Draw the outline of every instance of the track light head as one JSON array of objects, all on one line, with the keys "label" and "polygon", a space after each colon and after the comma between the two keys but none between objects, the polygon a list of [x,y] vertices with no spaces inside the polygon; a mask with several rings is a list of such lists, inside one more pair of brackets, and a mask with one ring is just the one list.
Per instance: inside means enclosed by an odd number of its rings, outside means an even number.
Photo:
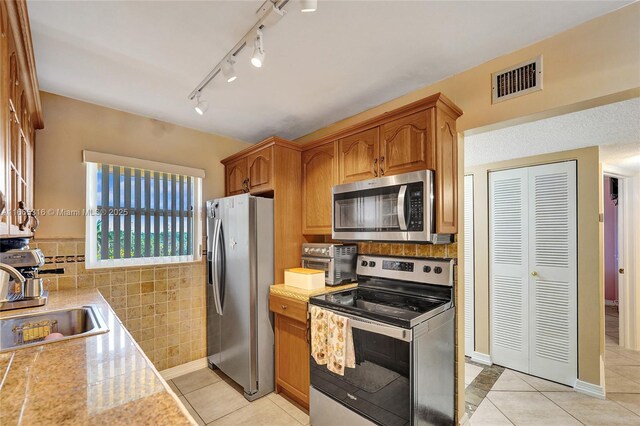
[{"label": "track light head", "polygon": [[196,112],[200,115],[204,115],[208,108],[208,102],[205,100],[201,100],[200,98],[200,94],[199,92],[196,96],[197,102],[196,106],[194,108]]},{"label": "track light head", "polygon": [[265,55],[263,43],[263,36],[262,32],[259,28],[257,31],[257,35],[254,41],[254,51],[251,60],[252,65],[258,68],[262,67],[264,60]]},{"label": "track light head", "polygon": [[237,75],[234,68],[235,61],[231,58],[228,58],[223,62],[221,67],[222,69],[223,74],[227,82],[232,82],[236,80],[237,79]]},{"label": "track light head", "polygon": [[317,9],[317,0],[301,0],[301,12],[306,13],[311,12],[315,12]]}]

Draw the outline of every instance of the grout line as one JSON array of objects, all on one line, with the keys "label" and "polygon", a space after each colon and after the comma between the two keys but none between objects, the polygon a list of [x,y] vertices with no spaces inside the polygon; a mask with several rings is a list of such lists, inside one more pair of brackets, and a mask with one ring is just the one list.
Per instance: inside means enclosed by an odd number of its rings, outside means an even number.
[{"label": "grout line", "polygon": [[284,408],[279,405],[274,401],[270,399],[268,400],[282,411],[288,416],[292,418],[298,423],[304,426],[306,426],[305,425],[292,415],[287,412]]},{"label": "grout line", "polygon": [[539,392],[540,394],[552,403],[558,407],[563,411],[580,423],[580,424],[586,424],[582,422],[577,418],[561,406],[544,394],[545,393]]},{"label": "grout line", "polygon": [[609,399],[607,397],[606,401],[611,401],[615,403],[620,407],[630,412],[635,415],[635,416],[640,417],[640,414],[638,414],[626,407],[619,402],[615,400]]},{"label": "grout line", "polygon": [[488,392],[487,394],[487,398],[486,398],[490,404],[496,408],[511,424],[515,426],[515,424],[507,415],[507,414],[502,411],[497,405],[497,404],[492,401],[488,398]]},{"label": "grout line", "polygon": [[[177,389],[178,396],[184,396],[184,395],[178,386],[173,381],[173,379],[169,379],[171,380],[167,380],[167,382],[173,384],[173,387],[175,387],[175,389]],[[171,389],[173,390],[173,388]]]},{"label": "grout line", "polygon": [[184,398],[188,405],[191,407],[193,411],[198,417],[202,422],[202,423],[206,425],[207,424],[202,417],[195,408],[190,402],[187,398],[187,397],[183,395]]}]

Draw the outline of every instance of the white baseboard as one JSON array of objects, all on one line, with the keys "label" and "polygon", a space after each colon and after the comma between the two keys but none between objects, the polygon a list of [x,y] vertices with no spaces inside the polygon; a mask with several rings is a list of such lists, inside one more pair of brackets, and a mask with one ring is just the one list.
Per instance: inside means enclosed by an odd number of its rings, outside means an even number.
[{"label": "white baseboard", "polygon": [[596,398],[604,400],[606,397],[604,388],[602,386],[596,385],[586,382],[577,379],[574,388],[575,391]]},{"label": "white baseboard", "polygon": [[183,364],[160,371],[161,376],[166,380],[170,380],[176,377],[204,368],[208,368],[207,358],[205,357],[200,359],[199,359]]},{"label": "white baseboard", "polygon": [[493,365],[490,355],[485,354],[473,351],[471,356],[471,360],[477,363],[478,363],[489,366]]}]

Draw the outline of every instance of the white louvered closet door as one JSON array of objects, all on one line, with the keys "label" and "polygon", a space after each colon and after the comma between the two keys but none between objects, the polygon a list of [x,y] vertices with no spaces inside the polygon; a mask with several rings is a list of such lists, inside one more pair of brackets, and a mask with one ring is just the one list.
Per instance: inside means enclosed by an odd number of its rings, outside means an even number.
[{"label": "white louvered closet door", "polygon": [[513,169],[489,173],[490,259],[491,351],[492,362],[521,371],[529,371],[529,333],[528,246],[528,169]]},{"label": "white louvered closet door", "polygon": [[576,163],[571,161],[533,167],[529,168],[530,248],[529,252],[530,348],[530,374],[573,386],[577,377],[577,225],[576,198]]},{"label": "white louvered closet door", "polygon": [[474,228],[473,187],[473,175],[468,175],[464,177],[464,299],[464,310],[465,316],[464,320],[465,334],[465,355],[472,356],[475,349],[474,306],[475,301],[474,292],[475,281],[474,276],[475,267],[474,260]]}]

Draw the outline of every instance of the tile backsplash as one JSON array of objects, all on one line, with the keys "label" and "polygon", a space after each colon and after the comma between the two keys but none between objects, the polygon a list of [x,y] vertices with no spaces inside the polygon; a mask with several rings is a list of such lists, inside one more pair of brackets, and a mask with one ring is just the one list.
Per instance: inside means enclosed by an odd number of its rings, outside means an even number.
[{"label": "tile backsplash", "polygon": [[65,268],[64,275],[45,275],[45,288],[51,291],[80,288],[97,288],[109,303],[128,330],[158,370],[161,370],[206,357],[205,306],[206,265],[204,260],[198,263],[170,264],[157,266],[98,269],[85,270],[84,255],[84,240],[68,239],[49,240],[42,239],[31,242],[30,247],[42,249],[47,262],[42,269]]},{"label": "tile backsplash", "polygon": [[432,245],[433,244],[415,244],[393,243],[372,243],[358,243],[358,252],[362,254],[371,254],[399,256],[420,257],[453,258],[457,258],[457,243]]}]

